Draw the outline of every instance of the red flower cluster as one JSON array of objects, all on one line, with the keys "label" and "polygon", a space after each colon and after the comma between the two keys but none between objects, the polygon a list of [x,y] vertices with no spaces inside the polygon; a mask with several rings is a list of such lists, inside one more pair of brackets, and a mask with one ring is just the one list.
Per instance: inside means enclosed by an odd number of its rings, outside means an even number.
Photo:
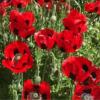
[{"label": "red flower cluster", "polygon": [[2,60],[2,64],[7,68],[16,73],[20,73],[25,72],[29,69],[32,68],[33,62],[34,62],[29,49],[26,43],[24,43],[19,41],[15,41],[11,43],[12,44],[7,45],[4,51],[4,54],[5,58],[6,59]]},{"label": "red flower cluster", "polygon": [[22,94],[22,100],[38,100],[36,99],[43,100],[50,100],[50,87],[48,83],[43,81],[44,82],[42,82],[39,84],[33,84],[31,80],[27,80],[24,82],[24,86]]},{"label": "red flower cluster", "polygon": [[32,12],[27,12],[21,13],[15,10],[12,10],[10,13],[10,28],[11,32],[12,32],[17,35],[23,38],[26,38],[33,34],[34,34],[35,30],[36,29],[32,26],[33,22],[34,24],[35,18]]},{"label": "red flower cluster", "polygon": [[6,8],[10,7],[8,6],[13,6],[18,8],[22,8],[23,6],[23,8],[27,6],[31,1],[32,0],[0,0],[0,15],[4,16],[5,14],[6,16]]},{"label": "red flower cluster", "polygon": [[95,2],[86,3],[85,5],[85,9],[86,11],[91,13],[94,12],[96,12],[99,16],[100,14],[100,0],[96,0]]},{"label": "red flower cluster", "polygon": [[89,81],[92,81],[96,83],[100,82],[100,75],[99,77],[100,73],[100,69],[96,68],[92,63],[92,62],[87,59],[83,57],[77,57],[71,56],[73,57],[70,57],[64,60],[62,64],[62,70],[65,75],[70,78],[77,82],[79,82],[85,84],[85,81],[88,77]]},{"label": "red flower cluster", "polygon": [[87,29],[86,21],[86,17],[82,14],[80,13],[76,10],[72,10],[68,15],[67,17],[63,19],[63,22],[65,29],[64,31],[60,32],[61,33],[57,35],[57,37],[56,42],[58,46],[62,51],[69,52],[74,52],[81,47],[83,41],[82,36],[83,38],[83,31],[84,33]]},{"label": "red flower cluster", "polygon": [[38,32],[34,34],[34,38],[38,46],[43,49],[48,49],[48,50],[52,49],[55,43],[55,39],[56,33],[54,30],[48,28],[44,28],[46,29],[43,29]]},{"label": "red flower cluster", "polygon": [[16,7],[19,8],[26,7],[30,2],[31,4],[31,0],[11,0],[11,5]]},{"label": "red flower cluster", "polygon": [[[86,98],[83,96],[91,95],[89,96],[93,96],[93,98],[97,98],[99,99],[92,99],[95,100],[99,100],[100,98],[99,94],[98,96],[98,91],[100,91],[100,87],[97,86],[97,85],[100,81],[100,69],[96,68],[92,63],[92,62],[87,59],[83,57],[77,57],[71,56],[73,57],[70,57],[64,60],[62,64],[62,70],[65,75],[73,80],[76,86],[75,91],[73,98],[73,100],[87,100],[82,98]],[[91,98],[90,100],[92,100]],[[97,94],[97,97],[96,96]]]},{"label": "red flower cluster", "polygon": [[[47,28],[41,30],[34,35],[35,40],[38,46],[43,49],[48,49],[48,50],[52,49],[55,43],[56,43],[59,48],[63,51],[66,52],[74,52],[81,47],[83,40],[83,35],[82,33],[86,31],[87,27],[86,29],[87,25],[86,27],[86,19],[84,15],[79,13],[79,12],[75,10],[71,10],[73,11],[68,15],[68,17],[63,19],[63,22],[66,28],[67,26],[67,29],[63,30],[64,31],[58,33],[51,29]],[[75,15],[73,18],[73,14]]]}]

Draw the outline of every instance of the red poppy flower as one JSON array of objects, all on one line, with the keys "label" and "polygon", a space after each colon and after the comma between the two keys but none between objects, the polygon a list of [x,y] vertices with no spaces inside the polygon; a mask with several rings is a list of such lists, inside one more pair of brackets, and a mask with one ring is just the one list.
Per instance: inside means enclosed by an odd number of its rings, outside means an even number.
[{"label": "red poppy flower", "polygon": [[95,2],[86,3],[85,6],[85,10],[88,12],[96,12],[99,16],[100,14],[100,0],[96,0]]},{"label": "red poppy flower", "polygon": [[85,6],[85,10],[88,12],[95,12],[96,4],[95,2],[90,2],[92,3],[86,3]]},{"label": "red poppy flower", "polygon": [[29,49],[26,43],[18,41],[15,41],[6,46],[5,51],[4,49],[4,54],[5,58],[2,62],[3,65],[7,68],[11,70],[12,72],[17,73],[25,72],[29,69],[32,68],[33,62],[33,60]]},{"label": "red poppy flower", "polygon": [[71,56],[73,57],[70,57],[64,60],[62,64],[62,72],[68,77],[75,81],[79,80],[78,79],[78,74],[80,73],[80,69],[81,71],[79,60],[78,62],[77,57]]},{"label": "red poppy flower", "polygon": [[86,100],[86,96],[88,98],[92,98],[89,100],[93,100],[93,98],[91,94],[92,89],[93,85],[84,86],[84,85],[77,84],[75,87],[74,94],[72,100]]},{"label": "red poppy flower", "polygon": [[93,82],[92,78],[89,76],[91,76],[92,68],[93,70],[92,62],[87,59],[83,57],[77,57],[71,56],[73,57],[70,57],[64,60],[62,64],[62,72],[68,77],[72,79],[73,79],[73,80],[85,85],[92,84]]},{"label": "red poppy flower", "polygon": [[55,43],[55,38],[56,32],[54,32],[54,30],[47,28],[40,30],[39,32],[35,33],[34,37],[35,41],[40,48],[44,49],[48,49],[48,50],[52,49]]},{"label": "red poppy flower", "polygon": [[40,5],[40,6],[44,7],[48,9],[51,9],[52,5],[52,0],[37,0],[37,1]]},{"label": "red poppy flower", "polygon": [[100,82],[100,69],[96,68],[92,63],[91,61],[86,58],[82,57],[77,57],[77,61],[78,60],[80,64],[80,69],[81,67],[80,72],[77,77],[78,77],[78,82],[80,82],[85,85],[92,84],[92,83],[96,83]]},{"label": "red poppy flower", "polygon": [[11,32],[12,32],[17,35],[23,38],[26,38],[33,34],[35,32],[35,28],[31,25],[33,24],[35,20],[34,16],[32,12],[27,12],[21,13],[15,10],[13,10],[12,12],[11,10],[10,17],[10,28]]},{"label": "red poppy flower", "polygon": [[78,84],[77,84],[75,88],[74,95],[73,94],[73,99],[71,100],[100,100],[100,94],[99,96],[100,91],[100,87],[95,85],[90,85],[86,86]]},{"label": "red poppy flower", "polygon": [[67,17],[63,19],[63,23],[65,27],[65,29],[67,29],[73,31],[75,33],[81,33],[86,32],[87,28],[86,21],[86,16],[80,13],[76,10],[72,10],[70,13],[70,15],[69,13]]},{"label": "red poppy flower", "polygon": [[57,37],[56,42],[58,46],[62,51],[69,52],[74,52],[81,47],[82,43],[82,36],[80,34],[76,34],[70,31],[66,30],[63,31],[57,35]]},{"label": "red poppy flower", "polygon": [[32,1],[30,0],[11,0],[11,5],[16,7],[19,8],[25,7]]},{"label": "red poppy flower", "polygon": [[45,100],[50,100],[50,87],[48,83],[46,82],[42,82],[39,84],[33,84],[31,80],[27,80],[24,82],[24,86],[22,94],[22,100],[34,100],[32,99],[36,100],[34,99]]}]

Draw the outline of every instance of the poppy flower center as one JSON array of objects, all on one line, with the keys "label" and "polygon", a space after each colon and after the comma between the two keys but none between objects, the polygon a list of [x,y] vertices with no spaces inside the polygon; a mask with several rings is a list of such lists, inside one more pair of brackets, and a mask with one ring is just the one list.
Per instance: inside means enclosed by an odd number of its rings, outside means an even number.
[{"label": "poppy flower center", "polygon": [[33,93],[32,91],[29,95],[31,100],[41,100],[41,96],[36,92]]},{"label": "poppy flower center", "polygon": [[83,93],[81,97],[82,99],[83,100],[93,100],[93,96],[92,96],[88,93]]},{"label": "poppy flower center", "polygon": [[22,54],[19,53],[17,54],[13,57],[13,61],[16,62],[17,62],[22,58]]}]

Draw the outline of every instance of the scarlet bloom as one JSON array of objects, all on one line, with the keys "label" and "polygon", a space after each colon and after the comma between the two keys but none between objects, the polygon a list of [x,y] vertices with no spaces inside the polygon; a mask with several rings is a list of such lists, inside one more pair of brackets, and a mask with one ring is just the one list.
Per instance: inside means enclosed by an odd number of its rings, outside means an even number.
[{"label": "scarlet bloom", "polygon": [[46,29],[43,29],[34,34],[34,37],[35,41],[40,48],[44,49],[48,49],[48,50],[52,49],[55,43],[55,38],[56,32],[53,30],[48,28],[44,28]]},{"label": "scarlet bloom", "polygon": [[39,84],[33,84],[31,80],[26,80],[24,83],[24,85],[22,95],[22,100],[33,100],[37,99],[42,100],[50,100],[50,87],[48,83],[43,81],[44,82],[42,82]]},{"label": "scarlet bloom", "polygon": [[81,33],[86,32],[87,28],[86,22],[87,20],[86,21],[86,16],[80,13],[76,10],[72,10],[68,15],[68,16],[63,19],[63,24],[65,28],[65,29],[73,31],[75,33]]},{"label": "scarlet bloom", "polygon": [[67,52],[74,52],[81,47],[82,43],[82,35],[78,34],[79,33],[76,34],[71,31],[65,30],[63,31],[58,34],[57,33],[57,37],[56,42],[58,46],[62,51]]},{"label": "scarlet bloom", "polygon": [[34,62],[33,63],[33,58],[32,57],[29,49],[26,43],[19,41],[15,41],[7,45],[4,51],[4,54],[5,58],[6,59],[2,60],[2,64],[7,68],[11,70],[12,72],[16,73],[20,73],[25,72],[29,69],[33,67],[32,66]]},{"label": "scarlet bloom", "polygon": [[35,30],[36,29],[32,26],[33,22],[34,24],[35,18],[32,12],[27,12],[21,13],[15,10],[14,10],[10,12],[10,28],[11,32],[12,32],[17,35],[23,38],[26,38],[33,34],[34,34]]},{"label": "scarlet bloom", "polygon": [[81,67],[80,69],[80,64],[77,59],[78,58],[73,56],[71,57],[70,57],[66,59],[62,62],[62,71],[64,74],[66,76],[70,78],[75,81],[78,80],[78,74],[80,73]]},{"label": "scarlet bloom", "polygon": [[75,88],[74,95],[73,94],[73,99],[71,100],[99,100],[100,98],[100,94],[99,96],[100,91],[100,87],[96,85],[90,85],[86,86],[78,84],[77,84]]},{"label": "scarlet bloom", "polygon": [[87,85],[91,83],[92,85],[93,81],[90,76],[92,76],[90,74],[93,68],[92,63],[92,62],[87,59],[83,57],[77,57],[71,56],[73,57],[70,57],[64,60],[62,64],[62,71],[65,75],[73,80],[85,85]]},{"label": "scarlet bloom", "polygon": [[96,0],[95,2],[86,3],[85,6],[85,10],[88,12],[96,12],[99,16],[100,14],[100,0]]},{"label": "scarlet bloom", "polygon": [[11,0],[11,5],[16,7],[19,8],[25,7],[32,1],[30,0]]},{"label": "scarlet bloom", "polygon": [[36,1],[40,4],[39,5],[48,9],[51,9],[52,7],[52,0],[38,0]]},{"label": "scarlet bloom", "polygon": [[88,12],[95,12],[96,7],[96,3],[94,2],[90,2],[92,3],[86,3],[85,6],[85,10]]}]

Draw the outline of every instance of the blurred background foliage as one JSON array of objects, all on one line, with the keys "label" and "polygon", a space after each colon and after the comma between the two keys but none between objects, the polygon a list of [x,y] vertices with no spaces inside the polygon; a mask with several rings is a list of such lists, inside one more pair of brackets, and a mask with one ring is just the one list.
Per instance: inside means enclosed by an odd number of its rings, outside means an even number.
[{"label": "blurred background foliage", "polygon": [[[0,15],[0,100],[20,100],[21,96],[22,87],[23,85],[23,81],[27,79],[31,79],[34,81],[32,82],[37,82],[41,80],[44,80],[50,83],[52,92],[52,100],[71,100],[71,98],[72,92],[74,87],[72,81],[64,76],[63,75],[61,71],[61,63],[63,59],[73,55],[82,56],[86,57],[92,61],[93,61],[93,63],[99,67],[100,65],[100,16],[94,13],[88,13],[84,11],[84,3],[94,1],[92,0],[66,0],[66,2],[70,3],[70,5],[74,8],[78,9],[79,11],[87,16],[88,31],[84,34],[84,40],[83,45],[77,52],[68,54],[61,52],[56,46],[49,52],[45,50],[41,50],[41,49],[37,47],[34,41],[34,37],[32,36],[27,39],[28,40],[22,40],[28,43],[33,56],[35,59],[36,64],[34,65],[32,69],[27,72],[23,74],[16,75],[7,69],[3,67],[1,63],[4,55],[3,54],[4,49],[7,44],[14,40],[18,40],[18,37],[10,33],[9,28],[9,14],[8,14],[4,17],[1,17]],[[56,7],[54,6],[51,11],[47,11],[47,10],[37,6],[36,2],[33,2],[33,3],[29,5],[24,9],[19,9],[22,11],[33,11],[36,18],[35,26],[37,31],[43,28],[47,27],[55,29],[58,32],[62,31],[64,28],[61,21],[66,15],[68,13],[68,9],[65,9],[62,5],[60,12],[58,12],[56,11]],[[12,8],[7,9],[7,11],[8,13],[10,12]]]}]

